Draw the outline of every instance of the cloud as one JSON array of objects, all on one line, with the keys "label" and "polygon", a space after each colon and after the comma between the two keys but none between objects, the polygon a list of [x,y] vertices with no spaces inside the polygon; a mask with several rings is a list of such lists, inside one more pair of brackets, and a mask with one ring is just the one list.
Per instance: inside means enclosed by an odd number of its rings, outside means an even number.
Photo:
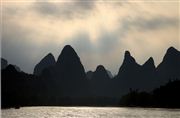
[{"label": "cloud", "polygon": [[178,26],[179,21],[178,19],[170,18],[162,16],[158,16],[150,19],[138,18],[137,19],[132,21],[133,22],[129,22],[129,26],[130,25],[134,27],[137,27],[137,29],[145,31],[146,29],[146,31],[149,30],[158,30],[169,27],[174,27]]},{"label": "cloud", "polygon": [[133,29],[140,30],[144,32],[146,31],[150,31],[163,30],[165,28],[173,27],[177,28],[180,22],[180,20],[177,18],[172,18],[164,16],[154,16],[150,18],[147,18],[138,16],[138,17],[131,18],[127,18],[121,19],[119,21],[119,29],[122,29],[127,31]]},{"label": "cloud", "polygon": [[69,20],[75,18],[83,18],[87,17],[89,12],[92,11],[95,6],[94,1],[78,0],[72,0],[71,2],[69,1],[53,2],[55,3],[51,2],[36,2],[33,4],[33,8],[36,10],[34,11],[44,16],[48,16],[57,18],[61,18],[67,20]]},{"label": "cloud", "polygon": [[[112,53],[116,47],[118,47],[122,41],[126,40],[127,35],[131,35],[132,30],[136,31],[138,30],[146,34],[147,31],[152,32],[160,31],[165,29],[166,30],[169,28],[173,28],[178,29],[178,25],[179,23],[178,19],[171,18],[163,16],[155,16],[150,19],[148,19],[141,17],[131,19],[127,18],[121,19],[121,21],[119,23],[119,27],[118,27],[112,31],[107,30],[109,29],[102,28],[99,35],[100,35],[97,39],[97,47],[99,47],[95,50],[100,53]],[[142,44],[144,43],[142,41],[136,40],[136,42],[140,41],[138,42]],[[144,40],[146,40],[145,38]]]},{"label": "cloud", "polygon": [[16,64],[22,68],[26,72],[32,72],[34,65],[40,61],[44,56],[50,52],[54,54],[57,59],[64,45],[68,44],[72,45],[80,57],[83,64],[87,70],[94,70],[100,63],[110,70],[115,74],[118,70],[123,60],[125,50],[130,50],[132,54],[140,64],[144,63],[150,56],[154,57],[157,64],[159,63],[166,50],[169,46],[173,46],[178,49],[180,49],[179,44],[179,31],[178,4],[171,2],[149,2],[109,1],[88,1],[81,0],[59,1],[47,0],[46,2],[42,1],[28,2],[8,2],[3,5],[2,14],[3,19],[2,30],[2,56],[10,61],[10,63]]}]

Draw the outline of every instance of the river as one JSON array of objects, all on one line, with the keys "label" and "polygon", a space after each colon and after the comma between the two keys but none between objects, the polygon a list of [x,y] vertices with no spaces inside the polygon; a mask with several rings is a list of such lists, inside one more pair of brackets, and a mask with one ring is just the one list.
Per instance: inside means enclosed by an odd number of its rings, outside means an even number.
[{"label": "river", "polygon": [[5,109],[1,110],[1,114],[2,118],[180,118],[180,109],[172,109],[152,108],[135,108],[117,107],[23,107],[19,109]]}]

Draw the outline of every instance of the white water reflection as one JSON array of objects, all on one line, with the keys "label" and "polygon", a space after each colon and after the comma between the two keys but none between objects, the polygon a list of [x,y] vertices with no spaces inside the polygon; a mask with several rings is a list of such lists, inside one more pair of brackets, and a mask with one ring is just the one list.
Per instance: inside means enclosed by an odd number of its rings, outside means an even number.
[{"label": "white water reflection", "polygon": [[128,108],[108,107],[22,107],[24,108],[16,109],[10,109],[2,110],[2,118],[180,118],[180,109],[169,109],[149,108]]}]

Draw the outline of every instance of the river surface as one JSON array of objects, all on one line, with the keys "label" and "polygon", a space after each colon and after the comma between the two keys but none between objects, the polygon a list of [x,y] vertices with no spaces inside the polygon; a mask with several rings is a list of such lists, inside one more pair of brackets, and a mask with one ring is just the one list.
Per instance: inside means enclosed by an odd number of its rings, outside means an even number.
[{"label": "river surface", "polygon": [[1,110],[1,117],[4,118],[180,118],[180,109],[171,109],[151,108],[137,108],[113,107],[23,107],[19,109],[9,109]]}]

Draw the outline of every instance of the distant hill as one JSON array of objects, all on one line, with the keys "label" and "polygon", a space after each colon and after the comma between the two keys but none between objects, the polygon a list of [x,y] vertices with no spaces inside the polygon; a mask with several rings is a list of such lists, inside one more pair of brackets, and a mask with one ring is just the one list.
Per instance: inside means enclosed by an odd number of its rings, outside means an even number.
[{"label": "distant hill", "polygon": [[92,74],[92,78],[90,79],[91,87],[92,92],[94,96],[99,97],[109,97],[108,93],[110,93],[109,88],[109,82],[111,81],[109,75],[104,67],[105,66],[100,65],[99,66],[98,65],[96,69]]},{"label": "distant hill", "polygon": [[41,81],[40,78],[36,78],[35,76],[27,74],[23,72],[18,72],[15,67],[16,66],[9,64],[6,68],[1,71],[1,81],[2,85],[1,92],[1,107],[3,108],[21,106],[26,105],[33,105],[37,104],[37,96],[41,94],[42,92],[40,91],[42,83],[41,85],[40,82],[37,81]]},{"label": "distant hill", "polygon": [[47,55],[35,66],[34,70],[33,74],[34,72],[34,75],[41,75],[43,70],[46,68],[49,68],[47,67],[52,66],[56,63],[55,60],[54,56],[50,53]]},{"label": "distant hill", "polygon": [[50,53],[46,56],[35,66],[33,75],[25,73],[19,69],[14,65],[9,65],[5,59],[1,59],[2,73],[2,107],[25,106],[32,106],[51,105],[55,106],[62,105],[76,105],[113,106],[119,105],[119,101],[122,96],[126,94],[131,90],[151,91],[155,88],[166,83],[170,80],[176,80],[180,79],[180,52],[171,46],[167,51],[164,57],[162,62],[157,67],[155,67],[153,58],[151,57],[142,65],[138,64],[135,59],[130,53],[129,51],[125,51],[124,58],[123,62],[119,69],[118,73],[114,78],[112,75],[103,65],[98,65],[95,71],[88,71],[86,74],[82,64],[80,58],[73,48],[69,45],[66,45],[62,50],[56,62],[54,56]]},{"label": "distant hill", "polygon": [[[6,59],[2,58],[1,59],[1,70],[5,69],[8,65],[8,61]],[[17,65],[13,65],[18,72],[22,71],[21,70]],[[12,64],[11,63],[11,65],[12,65]]]},{"label": "distant hill", "polygon": [[1,69],[5,69],[8,65],[8,61],[3,58],[1,58]]},{"label": "distant hill", "polygon": [[120,86],[123,86],[128,89],[131,88],[136,88],[140,86],[140,83],[139,83],[141,79],[140,78],[141,73],[142,75],[141,70],[141,66],[135,61],[134,57],[132,57],[129,51],[126,51],[125,53],[123,62],[116,77],[114,78],[117,79],[118,82],[116,83],[120,83]]},{"label": "distant hill", "polygon": [[89,89],[88,81],[86,77],[86,74],[83,65],[82,65],[79,57],[75,51],[70,45],[66,45],[61,52],[58,58],[56,63],[54,65],[47,68],[42,72],[41,77],[44,78],[44,83],[46,84],[46,88],[49,88],[49,90],[52,95],[53,96],[60,99],[70,98],[71,100],[71,103],[75,103],[77,102],[72,100],[73,99],[75,99],[87,97],[89,96],[88,87]]},{"label": "distant hill", "polygon": [[158,65],[156,69],[158,75],[157,79],[158,77],[158,83],[163,84],[164,84],[168,81],[172,79],[180,79],[180,51],[179,51],[172,47],[170,47],[167,51],[164,57],[162,62]]},{"label": "distant hill", "polygon": [[132,90],[127,94],[123,96],[122,97],[120,100],[120,106],[137,107],[157,107],[174,108],[179,108],[180,106],[180,101],[179,103],[180,96],[178,95],[180,90],[180,80],[173,80],[175,81],[170,81],[164,85],[159,87],[159,88],[154,89],[153,91],[148,93],[149,92],[140,91],[136,90]]}]

